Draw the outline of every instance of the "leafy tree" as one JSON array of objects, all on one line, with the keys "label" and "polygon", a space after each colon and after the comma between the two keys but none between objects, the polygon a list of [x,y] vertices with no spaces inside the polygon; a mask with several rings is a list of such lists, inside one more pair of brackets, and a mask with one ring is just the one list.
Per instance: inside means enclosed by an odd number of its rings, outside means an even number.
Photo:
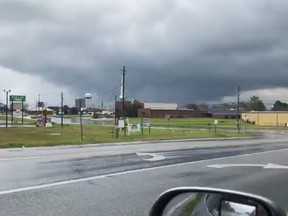
[{"label": "leafy tree", "polygon": [[76,107],[72,107],[70,110],[71,115],[75,115],[78,114],[78,109]]},{"label": "leafy tree", "polygon": [[209,107],[210,106],[204,103],[200,103],[202,104],[198,104],[198,107],[200,110],[207,111]]},{"label": "leafy tree", "polygon": [[249,103],[247,102],[240,102],[239,105],[240,109],[246,111],[250,111],[251,110],[249,106]]},{"label": "leafy tree", "polygon": [[214,110],[227,110],[234,109],[238,106],[237,105],[236,103],[218,103],[220,104],[215,104],[211,105],[211,109]]},{"label": "leafy tree", "polygon": [[186,109],[199,110],[199,109],[198,105],[193,103],[190,103],[185,106]]},{"label": "leafy tree", "polygon": [[63,114],[66,115],[69,113],[69,106],[68,105],[64,105],[63,108]]},{"label": "leafy tree", "polygon": [[288,104],[286,103],[281,102],[281,101],[278,100],[276,101],[275,102],[272,109],[274,111],[287,111],[288,109]]},{"label": "leafy tree", "polygon": [[257,96],[252,96],[248,102],[247,103],[248,106],[250,110],[257,111],[265,111],[266,109],[266,108],[262,100],[259,100],[261,99]]}]

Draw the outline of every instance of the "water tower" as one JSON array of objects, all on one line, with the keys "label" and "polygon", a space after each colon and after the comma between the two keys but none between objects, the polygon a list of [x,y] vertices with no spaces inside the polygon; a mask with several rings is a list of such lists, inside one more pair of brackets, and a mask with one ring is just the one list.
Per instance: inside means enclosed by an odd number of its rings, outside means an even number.
[{"label": "water tower", "polygon": [[92,94],[90,93],[86,93],[85,96],[85,100],[86,108],[89,110],[93,109],[92,108]]}]

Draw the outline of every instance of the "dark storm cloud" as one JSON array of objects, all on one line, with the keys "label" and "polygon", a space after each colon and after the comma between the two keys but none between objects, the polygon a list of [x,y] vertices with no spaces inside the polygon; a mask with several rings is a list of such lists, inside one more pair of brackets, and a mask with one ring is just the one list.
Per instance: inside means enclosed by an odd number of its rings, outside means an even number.
[{"label": "dark storm cloud", "polygon": [[1,10],[0,35],[0,64],[6,67],[17,70],[23,73],[39,74],[47,81],[67,86],[77,95],[87,91],[102,92],[120,85],[120,70],[123,65],[127,65],[127,95],[146,100],[180,102],[217,100],[235,93],[235,88],[239,84],[246,90],[280,87],[287,87],[288,69],[288,21],[288,4],[287,0],[261,1],[229,1],[225,0],[211,1],[142,0],[137,2],[113,0],[93,1],[59,1],[31,1],[1,0],[0,5]]}]

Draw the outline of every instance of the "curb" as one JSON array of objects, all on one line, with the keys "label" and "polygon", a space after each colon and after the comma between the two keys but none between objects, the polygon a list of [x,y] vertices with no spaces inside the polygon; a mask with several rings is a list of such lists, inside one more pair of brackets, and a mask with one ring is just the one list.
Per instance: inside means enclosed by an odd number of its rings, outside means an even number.
[{"label": "curb", "polygon": [[165,143],[180,142],[193,142],[218,141],[238,140],[245,140],[258,139],[258,137],[229,137],[227,138],[203,138],[189,139],[161,140],[141,141],[121,142],[109,143],[105,143],[85,144],[63,145],[50,146],[42,147],[36,147],[16,148],[4,148],[2,149],[20,150],[18,149],[40,150],[62,148],[60,149],[69,148],[84,148],[93,147],[112,146],[130,145],[145,144]]}]

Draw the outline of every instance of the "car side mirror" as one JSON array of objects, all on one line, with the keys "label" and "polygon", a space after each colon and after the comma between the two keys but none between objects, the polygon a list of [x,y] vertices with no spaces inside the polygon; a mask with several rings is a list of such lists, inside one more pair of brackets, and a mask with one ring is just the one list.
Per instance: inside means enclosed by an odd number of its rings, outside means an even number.
[{"label": "car side mirror", "polygon": [[228,190],[199,187],[183,187],[171,189],[161,194],[154,204],[150,212],[150,216],[287,216],[282,209],[269,199],[259,196],[251,194]]}]

